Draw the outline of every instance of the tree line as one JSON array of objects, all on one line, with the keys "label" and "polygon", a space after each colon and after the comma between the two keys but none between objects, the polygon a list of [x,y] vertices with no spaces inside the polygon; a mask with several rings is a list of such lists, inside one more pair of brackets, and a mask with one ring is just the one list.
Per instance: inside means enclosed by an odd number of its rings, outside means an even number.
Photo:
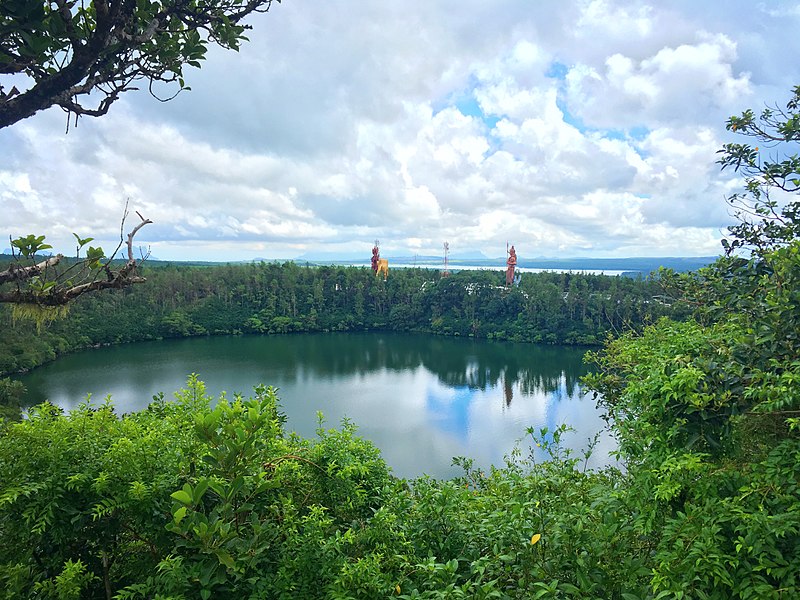
[{"label": "tree line", "polygon": [[662,295],[657,280],[572,273],[525,273],[518,287],[505,288],[501,271],[461,271],[445,277],[429,269],[396,269],[385,283],[366,268],[338,266],[304,266],[293,263],[258,263],[201,267],[153,263],[138,270],[148,281],[142,285],[84,296],[76,300],[67,314],[42,328],[32,321],[14,317],[13,310],[0,306],[0,374],[30,369],[69,351],[98,344],[112,344],[165,338],[225,334],[276,334],[306,332],[392,330],[538,343],[596,345],[610,333],[636,327],[676,311]]}]

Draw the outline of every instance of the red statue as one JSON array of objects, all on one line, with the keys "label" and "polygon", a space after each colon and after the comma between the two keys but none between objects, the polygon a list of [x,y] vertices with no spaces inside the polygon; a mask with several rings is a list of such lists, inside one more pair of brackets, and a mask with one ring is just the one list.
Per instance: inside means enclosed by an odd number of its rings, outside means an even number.
[{"label": "red statue", "polygon": [[373,247],[372,251],[371,266],[373,271],[377,274],[380,258],[377,244]]},{"label": "red statue", "polygon": [[509,256],[507,260],[506,281],[506,285],[512,285],[514,281],[515,269],[517,262],[517,258],[515,249],[513,245],[512,245],[509,251]]}]

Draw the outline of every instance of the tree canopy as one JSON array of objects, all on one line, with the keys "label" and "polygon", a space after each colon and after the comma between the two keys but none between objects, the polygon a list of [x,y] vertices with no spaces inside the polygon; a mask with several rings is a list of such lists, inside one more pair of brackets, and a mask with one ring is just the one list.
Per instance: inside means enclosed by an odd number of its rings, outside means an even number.
[{"label": "tree canopy", "polygon": [[[95,0],[84,2],[73,0],[4,0],[0,5],[0,76],[0,128],[6,127],[52,106],[58,106],[77,117],[81,115],[103,116],[123,92],[136,89],[141,84],[161,100],[168,99],[187,87],[184,78],[184,66],[199,67],[210,43],[235,51],[246,38],[244,34],[248,26],[242,23],[243,19],[254,12],[268,12],[273,0]],[[160,84],[170,91],[162,98]]]},{"label": "tree canopy", "polygon": [[738,247],[764,251],[788,244],[800,235],[800,204],[796,195],[800,190],[800,85],[793,87],[792,96],[783,109],[778,106],[764,108],[758,116],[750,109],[730,118],[727,123],[728,130],[754,139],[757,145],[746,143],[727,143],[719,151],[721,168],[732,168],[745,176],[745,190],[728,198],[729,202],[736,207],[739,223],[730,228],[732,241],[722,241],[729,254]]}]

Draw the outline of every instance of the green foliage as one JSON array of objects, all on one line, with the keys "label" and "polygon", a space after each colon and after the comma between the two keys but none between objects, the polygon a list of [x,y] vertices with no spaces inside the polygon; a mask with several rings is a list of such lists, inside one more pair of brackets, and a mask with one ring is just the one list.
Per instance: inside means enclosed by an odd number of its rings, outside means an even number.
[{"label": "green foliage", "polygon": [[0,439],[0,529],[5,543],[0,547],[0,592],[6,597],[23,597],[35,592],[46,597],[98,597],[105,588],[130,598],[160,594],[169,596],[232,597],[297,592],[303,597],[314,597],[322,581],[333,578],[347,561],[343,556],[327,559],[323,540],[338,529],[361,529],[379,507],[384,488],[392,484],[387,467],[372,444],[356,438],[351,424],[338,431],[320,429],[317,441],[285,435],[274,389],[257,387],[253,398],[220,399],[213,408],[202,383],[193,375],[172,404],[157,397],[147,410],[118,418],[109,400],[97,407],[87,402],[67,416],[49,404],[34,408],[24,422],[9,425]]},{"label": "green foliage", "polygon": [[[9,303],[20,308],[14,313],[17,318],[28,317],[33,319],[41,330],[42,324],[62,316],[67,305],[81,295],[105,289],[118,289],[145,281],[135,273],[139,262],[133,258],[133,239],[137,231],[152,221],[142,218],[142,222],[130,231],[127,241],[128,259],[120,266],[111,264],[122,247],[122,242],[110,257],[106,257],[102,248],[89,246],[85,258],[80,258],[80,251],[93,238],[82,238],[73,233],[78,244],[75,259],[66,259],[62,254],[52,255],[37,263],[36,253],[53,247],[44,243],[45,237],[32,234],[12,240],[12,258],[9,262],[0,258],[0,266],[6,263],[6,268],[0,271],[0,303]],[[128,213],[126,205],[122,221],[123,226]],[[2,110],[2,91],[0,91],[0,113]]]},{"label": "green foliage", "polygon": [[[45,326],[53,322],[64,318],[69,313],[70,305],[54,306],[44,306],[33,303],[24,303],[20,304],[11,304],[11,312],[12,322],[15,324],[25,321],[35,324],[36,334],[41,334]],[[49,289],[53,287],[52,282],[48,282],[48,287],[36,287],[37,280],[31,280],[32,288],[39,293],[46,293]]]},{"label": "green foliage", "polygon": [[55,407],[45,404],[31,410],[26,421],[8,426],[0,439],[0,508],[3,543],[0,549],[0,573],[0,588],[10,597],[26,597],[32,586],[58,590],[62,587],[89,586],[85,596],[94,597],[108,580],[118,585],[133,581],[143,569],[154,568],[166,534],[155,516],[169,511],[168,493],[175,488],[194,450],[193,441],[184,433],[191,412],[186,404],[152,406],[150,410],[119,419],[108,401],[98,407],[86,402],[66,417]]},{"label": "green foliage", "polygon": [[[731,143],[723,148],[721,164],[743,171],[747,179],[747,192],[732,199],[751,203],[723,245],[728,254],[709,267],[690,275],[661,274],[679,301],[694,308],[694,319],[680,324],[664,319],[638,335],[630,334],[609,342],[602,351],[591,356],[600,370],[587,381],[599,393],[619,443],[619,455],[625,463],[627,484],[618,494],[635,514],[635,528],[649,544],[652,554],[651,592],[658,598],[786,598],[800,594],[800,475],[796,465],[800,456],[800,439],[796,426],[800,405],[797,389],[800,350],[798,300],[800,278],[797,202],[784,200],[781,206],[769,196],[771,191],[798,192],[796,156],[761,160],[758,148]],[[758,120],[751,111],[730,119],[728,128],[781,148],[798,140],[798,88],[786,111],[766,109]],[[735,254],[740,247],[750,252],[744,257]]]},{"label": "green foliage", "polygon": [[797,368],[783,369],[776,358],[770,364],[772,379],[766,377],[759,362],[763,354],[751,345],[754,340],[738,318],[730,318],[714,324],[659,322],[639,336],[629,335],[611,342],[596,358],[601,372],[589,378],[589,383],[604,394],[601,403],[605,406],[619,442],[619,453],[626,466],[626,484],[618,494],[635,515],[634,527],[653,550],[652,592],[672,597],[727,598],[777,598],[796,595],[799,590],[796,575],[800,559],[800,479],[796,466],[800,453],[800,439],[783,422],[787,414],[763,414],[772,408],[758,399],[768,397],[783,408],[796,402],[795,393],[785,385]]},{"label": "green foliage", "polygon": [[34,259],[37,252],[52,248],[52,246],[44,243],[45,236],[35,236],[33,233],[25,237],[20,237],[11,241],[12,247],[17,249],[25,259]]},{"label": "green foliage", "polygon": [[[766,107],[757,118],[753,110],[746,110],[740,117],[733,116],[728,120],[727,129],[741,135],[753,138],[765,148],[769,149],[769,153],[749,144],[731,143],[725,144],[719,152],[722,156],[719,161],[723,169],[730,167],[745,176],[745,192],[733,195],[728,199],[738,210],[739,223],[730,229],[734,240],[722,242],[728,252],[740,247],[753,248],[757,251],[771,250],[797,238],[800,233],[800,203],[796,200],[786,200],[786,194],[795,194],[800,191],[800,155],[797,151],[800,135],[800,86],[795,86],[785,109],[778,107]],[[777,191],[777,198],[772,196]]]},{"label": "green foliage", "polygon": [[349,422],[339,429],[319,428],[316,439],[305,440],[285,433],[274,389],[258,387],[252,398],[219,399],[214,406],[194,375],[172,403],[157,397],[146,411],[117,418],[109,401],[97,406],[86,403],[68,416],[48,404],[35,408],[27,421],[10,426],[0,439],[0,527],[4,542],[0,551],[0,593],[7,597],[101,597],[109,588],[116,598],[184,597],[367,598],[398,596],[408,598],[521,598],[578,595],[620,598],[623,591],[641,586],[646,574],[641,553],[628,556],[631,547],[640,547],[624,505],[610,491],[621,476],[616,470],[595,473],[579,470],[584,459],[572,458],[560,443],[565,430],[531,432],[532,446],[547,451],[550,462],[512,456],[507,466],[487,474],[473,470],[464,459],[465,476],[446,482],[424,479],[412,482],[394,480],[375,447],[358,437]]},{"label": "green foliage", "polygon": [[[373,446],[355,437],[352,426],[346,424],[343,430],[319,430],[319,440],[309,441],[283,436],[275,392],[270,388],[257,388],[254,399],[219,402],[213,411],[196,415],[195,431],[204,448],[195,486],[188,483],[173,493],[172,522],[166,527],[181,538],[175,543],[175,555],[180,556],[181,585],[168,584],[165,591],[218,598],[289,593],[302,597],[316,597],[321,583],[330,578],[341,565],[325,555],[325,538],[342,527],[353,527],[370,517],[379,504],[383,488],[390,483],[387,467]],[[163,582],[153,580],[154,589],[159,589]]]},{"label": "green foliage", "polygon": [[208,332],[204,327],[193,322],[192,319],[183,311],[177,310],[163,318],[162,324],[166,327],[166,331],[170,337],[187,337],[195,335],[201,335]]},{"label": "green foliage", "polygon": [[531,458],[512,457],[505,468],[485,473],[473,470],[469,459],[460,460],[466,475],[451,481],[417,480],[411,484],[410,495],[396,495],[391,498],[393,512],[400,515],[418,562],[399,583],[404,598],[446,598],[621,597],[625,590],[636,589],[642,585],[648,572],[642,555],[630,551],[641,546],[633,534],[630,516],[612,492],[614,482],[619,480],[620,472],[613,470],[597,473],[579,471],[580,459],[572,458],[559,442],[566,429],[560,428],[553,432],[543,430],[533,435],[532,442],[535,447],[544,448],[550,460],[538,463]]},{"label": "green foliage", "polygon": [[666,591],[672,594],[684,593],[686,597],[729,598],[777,598],[792,597],[800,593],[800,554],[797,549],[800,536],[800,480],[797,475],[798,445],[796,440],[784,440],[776,445],[762,460],[749,464],[728,465],[704,472],[703,479],[694,481],[688,488],[685,502],[664,524],[656,553],[657,562],[652,581],[654,591]]},{"label": "green foliage", "polygon": [[79,600],[90,585],[96,581],[97,577],[86,572],[86,567],[81,560],[73,561],[68,559],[64,564],[62,572],[54,578],[34,583],[33,590],[36,596],[61,600]]},{"label": "green foliage", "polygon": [[0,378],[0,419],[19,420],[21,416],[21,410],[27,390],[21,382],[13,380],[9,378]]},{"label": "green foliage", "polygon": [[614,423],[621,453],[631,460],[659,460],[670,453],[685,450],[716,454],[724,453],[729,447],[731,418],[745,410],[741,376],[725,359],[732,359],[726,346],[729,341],[742,334],[735,326],[714,326],[706,328],[692,321],[681,323],[664,320],[645,329],[641,335],[628,334],[609,342],[602,353],[589,355],[601,369],[598,373],[588,376],[586,381],[602,394],[601,405],[606,409],[608,418]]},{"label": "green foliage", "polygon": [[[266,12],[273,1],[210,0],[200,3],[187,3],[170,0],[151,0],[108,5],[104,2],[70,3],[66,4],[26,0],[6,0],[0,6],[0,31],[4,40],[0,52],[0,70],[16,83],[6,93],[0,88],[0,128],[13,124],[55,104],[76,115],[104,115],[121,93],[136,88],[132,83],[143,80],[154,96],[156,87],[172,84],[179,90],[189,89],[184,80],[185,65],[199,68],[210,43],[235,51],[246,38],[241,20],[253,12]],[[96,107],[86,107],[81,104],[90,93],[94,94]]]}]

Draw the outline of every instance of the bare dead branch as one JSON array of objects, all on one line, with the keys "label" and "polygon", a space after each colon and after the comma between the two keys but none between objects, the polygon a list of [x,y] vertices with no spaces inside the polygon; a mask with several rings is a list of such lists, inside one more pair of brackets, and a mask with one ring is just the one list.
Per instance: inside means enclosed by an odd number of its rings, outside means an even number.
[{"label": "bare dead branch", "polygon": [[136,213],[142,220],[128,235],[127,239],[128,257],[129,264],[131,261],[136,262],[133,254],[133,241],[134,237],[139,230],[144,226],[153,222],[149,219],[145,219],[137,210]]},{"label": "bare dead branch", "polygon": [[12,263],[5,271],[0,272],[0,285],[12,281],[23,281],[35,276],[39,275],[49,267],[57,265],[63,257],[63,254],[58,254],[34,265],[24,266],[17,265]]},{"label": "bare dead branch", "polygon": [[116,277],[111,280],[98,280],[43,295],[29,290],[13,290],[8,292],[0,293],[0,302],[19,304],[33,304],[52,307],[65,305],[85,293],[107,289],[120,289],[138,283],[146,282],[146,278],[137,276],[131,277]]}]

